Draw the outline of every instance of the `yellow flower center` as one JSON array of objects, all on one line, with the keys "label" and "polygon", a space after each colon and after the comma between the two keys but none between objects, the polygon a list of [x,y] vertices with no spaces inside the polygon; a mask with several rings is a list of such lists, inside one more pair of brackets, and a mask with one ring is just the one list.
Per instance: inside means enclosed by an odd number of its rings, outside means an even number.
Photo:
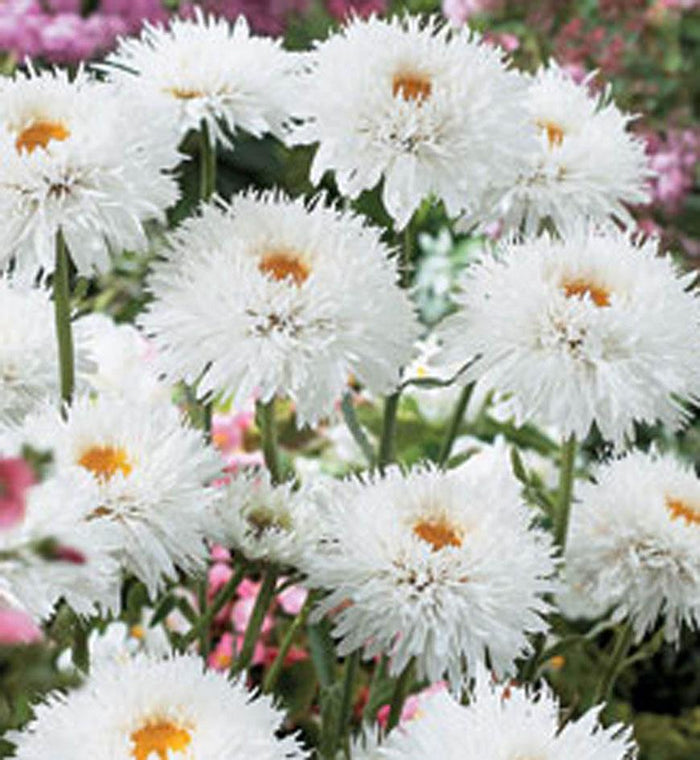
[{"label": "yellow flower center", "polygon": [[413,531],[415,535],[432,546],[433,551],[438,551],[447,546],[460,547],[462,544],[462,531],[452,525],[444,518],[439,518],[435,519],[422,519],[413,526]]},{"label": "yellow flower center", "polygon": [[606,288],[599,286],[584,279],[566,280],[562,286],[567,298],[571,298],[576,297],[581,298],[588,295],[595,305],[599,307],[606,307],[610,305],[610,293]]},{"label": "yellow flower center", "polygon": [[169,721],[160,721],[147,724],[131,734],[132,745],[132,760],[150,760],[152,753],[156,754],[159,760],[168,760],[169,752],[183,751],[191,744],[191,736],[188,731]]},{"label": "yellow flower center", "polygon": [[126,450],[120,447],[95,445],[84,451],[78,461],[79,465],[92,472],[96,479],[102,482],[107,482],[119,471],[126,477],[131,473],[132,469]]},{"label": "yellow flower center", "polygon": [[192,89],[174,87],[172,88],[167,88],[166,91],[168,93],[178,100],[193,100],[199,98],[204,97],[206,93],[198,90]]},{"label": "yellow flower center", "polygon": [[278,281],[283,281],[290,278],[297,287],[301,286],[307,279],[312,271],[300,255],[295,252],[282,249],[276,249],[264,253],[259,264],[259,270],[264,274],[269,276]]},{"label": "yellow flower center", "polygon": [[420,105],[424,101],[430,97],[432,90],[432,84],[430,78],[424,74],[412,73],[402,73],[393,75],[392,92],[394,97],[400,96],[406,101],[413,101]]},{"label": "yellow flower center", "polygon": [[23,129],[18,135],[15,143],[16,149],[20,153],[24,150],[31,154],[38,147],[45,149],[51,140],[62,141],[66,139],[70,136],[70,131],[60,122],[40,119],[33,122]]},{"label": "yellow flower center", "polygon": [[536,125],[538,128],[546,133],[550,149],[561,146],[563,142],[565,132],[561,126],[554,122],[547,120],[537,120]]},{"label": "yellow flower center", "polygon": [[685,501],[667,496],[666,499],[666,507],[670,514],[672,520],[681,519],[685,520],[687,525],[700,525],[700,507],[690,504]]}]

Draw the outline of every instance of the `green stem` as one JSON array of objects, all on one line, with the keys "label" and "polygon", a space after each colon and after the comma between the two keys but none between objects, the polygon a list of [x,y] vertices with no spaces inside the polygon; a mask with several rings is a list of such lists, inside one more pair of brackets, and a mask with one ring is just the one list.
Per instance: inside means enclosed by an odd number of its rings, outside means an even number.
[{"label": "green stem", "polygon": [[406,666],[398,678],[396,684],[390,707],[390,711],[387,726],[387,733],[391,732],[399,723],[404,703],[410,691],[413,680],[413,659]]},{"label": "green stem", "polygon": [[216,152],[215,147],[212,143],[208,124],[206,120],[202,120],[200,127],[200,197],[202,201],[208,201],[214,193],[216,188]]},{"label": "green stem", "polygon": [[370,684],[368,697],[363,714],[363,720],[367,722],[371,722],[375,719],[376,709],[375,702],[377,690],[384,679],[385,679],[389,661],[387,655],[382,655],[380,661],[375,663],[372,679]]},{"label": "green stem", "polygon": [[601,702],[606,702],[610,699],[616,681],[623,669],[626,660],[634,639],[634,629],[629,621],[619,630],[612,655],[609,664],[597,686],[593,698],[593,705],[597,705]]},{"label": "green stem", "polygon": [[440,467],[444,467],[447,463],[449,459],[463,419],[467,407],[474,387],[474,383],[470,383],[462,389],[451,418],[449,427],[440,452],[438,463]]},{"label": "green stem", "polygon": [[260,429],[262,441],[262,448],[265,462],[270,474],[272,483],[275,484],[282,482],[282,470],[280,461],[275,414],[275,397],[265,404],[259,402],[257,409],[257,421]]},{"label": "green stem", "polygon": [[397,414],[401,391],[399,390],[385,398],[383,425],[377,463],[381,473],[386,466],[395,460],[395,448],[396,426]]},{"label": "green stem", "polygon": [[219,591],[213,600],[210,606],[208,606],[192,628],[185,637],[182,646],[186,646],[197,638],[207,634],[216,616],[233,597],[243,577],[245,570],[245,565],[242,563],[233,573],[231,577]]},{"label": "green stem", "polygon": [[278,574],[274,568],[270,567],[265,574],[248,623],[240,653],[232,663],[231,674],[235,675],[247,669],[253,657],[255,645],[258,639],[265,618],[275,593]]},{"label": "green stem", "polygon": [[555,519],[555,543],[564,551],[568,530],[573,491],[574,473],[576,450],[576,440],[573,434],[563,442],[561,449],[560,476]]},{"label": "green stem", "polygon": [[314,593],[309,593],[304,604],[287,631],[274,661],[265,676],[262,688],[263,693],[268,693],[274,690],[283,668],[284,662],[295,637],[299,631],[305,624],[314,602]]},{"label": "green stem", "polygon": [[343,686],[340,716],[338,728],[338,739],[336,744],[336,748],[345,744],[345,740],[348,734],[352,716],[352,710],[354,702],[354,697],[361,656],[361,652],[358,648],[347,657],[345,664]]},{"label": "green stem", "polygon": [[347,393],[342,396],[341,407],[342,415],[348,429],[371,467],[375,465],[375,456],[373,448],[366,434],[357,418],[350,393]]},{"label": "green stem", "polygon": [[56,334],[58,346],[61,397],[66,406],[71,403],[74,387],[74,353],[70,309],[69,254],[61,229],[56,234],[56,256],[53,283]]}]

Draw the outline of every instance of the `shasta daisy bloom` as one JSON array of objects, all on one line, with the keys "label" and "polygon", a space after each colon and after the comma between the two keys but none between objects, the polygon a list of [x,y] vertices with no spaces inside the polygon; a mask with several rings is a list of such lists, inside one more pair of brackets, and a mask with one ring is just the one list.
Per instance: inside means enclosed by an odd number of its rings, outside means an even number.
[{"label": "shasta daisy bloom", "polygon": [[618,231],[579,230],[562,241],[543,237],[520,244],[504,243],[497,258],[488,257],[468,269],[457,299],[460,309],[440,326],[446,358],[466,359],[481,357],[464,376],[477,381],[476,393],[496,390],[503,396],[510,395],[509,403],[519,423],[531,418],[564,434],[584,438],[594,422],[604,437],[618,443],[633,430],[633,421],[663,422],[675,427],[683,421],[682,400],[695,398],[700,388],[700,307],[691,286],[694,275],[681,275],[670,258],[657,257],[657,243],[652,239],[637,245]]},{"label": "shasta daisy bloom", "polygon": [[[53,306],[48,292],[41,288],[34,288],[0,276],[0,422],[7,424],[20,421],[28,412],[45,401],[59,399],[59,376]],[[83,379],[86,371],[90,369],[89,352],[83,341],[77,339],[76,344],[76,359],[79,382]]]},{"label": "shasta daisy bloom", "polygon": [[198,657],[181,657],[162,661],[136,656],[132,661],[97,667],[82,688],[67,695],[55,694],[47,702],[36,707],[35,718],[22,733],[13,735],[18,760],[44,760],[48,757],[99,760],[189,760],[213,758],[224,760],[251,758],[258,760],[292,760],[307,757],[294,737],[277,738],[275,734],[283,720],[283,714],[273,709],[270,697],[253,698],[241,682],[231,682],[224,676],[212,671],[203,672],[203,664]]},{"label": "shasta daisy bloom", "polygon": [[56,233],[61,229],[79,273],[89,275],[94,268],[102,270],[108,267],[110,249],[142,249],[147,243],[143,225],[145,219],[163,219],[165,209],[177,199],[175,180],[164,171],[178,162],[177,151],[158,140],[157,129],[130,118],[112,87],[91,80],[81,69],[71,82],[64,71],[30,71],[0,85],[0,209],[3,221],[0,231],[0,266],[5,267],[13,257],[16,271],[33,275],[40,266],[47,273],[53,270]]},{"label": "shasta daisy bloom", "polygon": [[561,233],[567,231],[582,217],[601,222],[612,217],[629,224],[633,221],[625,206],[649,202],[648,185],[651,174],[643,140],[630,133],[627,128],[633,117],[620,112],[607,89],[603,94],[591,94],[589,78],[578,84],[552,61],[547,68],[542,67],[531,80],[526,107],[532,133],[538,139],[528,157],[528,164],[515,181],[504,186],[496,183],[484,197],[486,206],[480,210],[486,220],[500,219],[506,229],[519,229],[523,223],[527,232],[536,232],[541,220],[550,219]]},{"label": "shasta daisy bloom", "polygon": [[197,9],[194,20],[173,19],[167,29],[145,24],[140,38],[130,37],[121,40],[116,51],[107,57],[104,67],[110,77],[138,107],[162,117],[161,123],[170,126],[176,142],[191,129],[199,129],[203,120],[207,123],[210,133],[226,146],[232,146],[232,134],[242,128],[257,137],[269,132],[282,137],[295,100],[297,57],[284,51],[279,40],[251,35],[246,19],[241,15],[233,26],[224,18],[206,17]]},{"label": "shasta daisy bloom", "polygon": [[700,628],[700,481],[691,468],[670,456],[635,452],[598,469],[595,483],[582,483],[577,490],[577,501],[572,513],[566,556],[566,575],[598,608],[613,609],[614,620],[629,619],[639,640],[662,619],[667,641],[678,642],[682,626]]},{"label": "shasta daisy bloom", "polygon": [[531,526],[531,515],[520,497],[519,486],[510,471],[508,458],[495,450],[446,473],[428,469],[416,470],[404,476],[398,468],[387,469],[385,476],[340,482],[325,512],[317,551],[308,554],[304,564],[309,586],[331,591],[313,613],[318,617],[335,609],[333,634],[339,639],[338,651],[342,656],[363,646],[367,658],[386,652],[391,658],[390,673],[399,674],[414,657],[419,677],[438,682],[446,672],[453,688],[459,689],[463,682],[463,663],[471,676],[487,654],[498,672],[511,670],[515,659],[531,651],[527,634],[547,630],[542,616],[548,609],[541,597],[552,590],[554,566],[549,538]]},{"label": "shasta daisy bloom", "polygon": [[418,329],[411,302],[396,283],[396,268],[377,232],[357,216],[316,203],[307,207],[302,200],[292,201],[275,194],[237,196],[230,207],[205,206],[200,216],[185,223],[173,237],[169,261],[156,265],[149,284],[155,298],[140,322],[154,336],[161,365],[170,379],[196,383],[199,393],[221,393],[242,403],[255,393],[264,403],[279,393],[295,401],[299,422],[312,423],[329,413],[345,389],[351,372],[374,393],[390,392],[398,383],[399,369],[409,358]]},{"label": "shasta daisy bloom", "polygon": [[304,84],[300,112],[306,119],[292,138],[298,143],[320,143],[311,171],[312,182],[318,183],[326,170],[333,170],[341,193],[352,198],[384,181],[382,195],[385,207],[400,229],[405,226],[423,199],[433,196],[443,200],[450,216],[473,208],[491,181],[507,184],[514,181],[531,139],[526,122],[525,81],[505,66],[503,52],[481,43],[476,35],[466,30],[454,30],[433,20],[423,24],[417,17],[387,20],[356,18],[309,53],[309,71]]},{"label": "shasta daisy bloom", "polygon": [[[204,544],[206,513],[216,493],[208,484],[219,472],[220,464],[216,453],[204,444],[201,433],[187,426],[177,410],[168,403],[140,403],[105,396],[95,400],[84,397],[75,400],[65,421],[57,410],[49,408],[27,418],[19,439],[40,450],[48,448],[54,452],[54,470],[59,473],[78,469],[91,475],[90,482],[94,487],[88,524],[108,529],[114,545],[114,555],[123,567],[141,579],[153,594],[164,577],[173,577],[177,566],[188,572],[203,564],[207,556]],[[68,491],[63,498],[73,498]]]},{"label": "shasta daisy bloom", "polygon": [[[49,619],[58,601],[64,598],[78,614],[94,614],[100,606],[103,611],[118,609],[120,588],[118,564],[111,557],[112,541],[108,531],[87,522],[94,505],[94,491],[88,477],[82,473],[64,473],[29,488],[26,494],[26,507],[24,517],[11,528],[0,532],[0,551],[6,558],[0,560],[0,590],[11,594],[35,619]],[[85,559],[80,563],[61,561],[61,553],[46,551],[55,557],[51,561],[37,553],[36,547],[49,540],[56,547],[70,547],[74,555]]]},{"label": "shasta daisy bloom", "polygon": [[427,757],[439,757],[443,760],[459,760],[473,757],[482,760],[523,760],[531,758],[539,760],[629,760],[636,755],[631,729],[617,723],[606,727],[600,726],[599,715],[602,706],[590,710],[577,720],[570,721],[561,729],[559,701],[546,684],[541,684],[536,694],[514,686],[494,685],[483,672],[466,707],[460,705],[444,692],[434,696],[422,705],[421,715],[392,733],[378,751],[376,760],[422,760]]},{"label": "shasta daisy bloom", "polygon": [[221,497],[214,505],[212,516],[212,530],[219,542],[236,550],[250,560],[263,560],[282,566],[296,567],[310,546],[311,527],[314,523],[315,508],[309,487],[294,491],[290,483],[273,486],[268,471],[251,470],[237,474],[221,487]]}]

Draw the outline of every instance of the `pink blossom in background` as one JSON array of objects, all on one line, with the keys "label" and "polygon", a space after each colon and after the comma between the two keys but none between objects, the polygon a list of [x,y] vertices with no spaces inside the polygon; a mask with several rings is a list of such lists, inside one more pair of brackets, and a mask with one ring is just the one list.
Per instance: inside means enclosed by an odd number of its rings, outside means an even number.
[{"label": "pink blossom in background", "polygon": [[455,25],[461,25],[474,15],[478,14],[498,12],[504,6],[504,0],[443,0],[442,9],[445,16]]},{"label": "pink blossom in background", "polygon": [[28,644],[37,642],[42,639],[42,635],[41,631],[29,615],[20,610],[14,609],[0,609],[0,645],[9,645]]},{"label": "pink blossom in background", "polygon": [[25,512],[25,503],[26,491],[35,481],[34,472],[25,460],[18,458],[0,459],[0,528],[7,528],[22,520]]},{"label": "pink blossom in background", "polygon": [[253,408],[253,401],[250,405],[240,410],[233,410],[224,414],[214,413],[212,420],[212,440],[216,448],[220,450],[226,463],[227,472],[236,473],[241,467],[261,466],[265,463],[262,452],[258,449],[251,451],[247,449],[247,435],[254,423],[255,414]]},{"label": "pink blossom in background", "polygon": [[[419,716],[422,704],[433,695],[447,690],[447,685],[445,681],[440,681],[415,694],[409,695],[406,699],[403,706],[400,717],[400,723],[409,721]],[[383,728],[387,724],[390,713],[390,704],[385,704],[377,711],[377,721]]]},{"label": "pink blossom in background", "polygon": [[499,46],[509,53],[517,50],[520,46],[520,40],[516,35],[509,33],[495,33],[486,33],[484,36],[484,40],[487,44]]},{"label": "pink blossom in background", "polygon": [[277,601],[284,612],[290,615],[296,616],[301,610],[308,596],[308,591],[302,587],[294,585],[286,589],[277,596]]},{"label": "pink blossom in background", "polygon": [[381,14],[386,12],[387,8],[387,0],[327,0],[326,4],[328,12],[335,18],[339,20],[343,20],[353,14],[363,17],[367,17],[373,14]]},{"label": "pink blossom in background", "polygon": [[646,134],[647,150],[651,169],[658,175],[651,182],[652,203],[669,215],[677,214],[682,210],[686,197],[693,187],[695,179],[695,168],[700,157],[700,128],[669,130],[665,136],[654,132]]},{"label": "pink blossom in background", "polygon": [[[245,16],[253,30],[261,34],[278,35],[283,33],[289,18],[291,14],[306,11],[310,0],[204,0],[196,4],[207,13],[234,20],[241,15]],[[191,15],[194,9],[195,3],[186,3],[181,8],[182,15]]]}]

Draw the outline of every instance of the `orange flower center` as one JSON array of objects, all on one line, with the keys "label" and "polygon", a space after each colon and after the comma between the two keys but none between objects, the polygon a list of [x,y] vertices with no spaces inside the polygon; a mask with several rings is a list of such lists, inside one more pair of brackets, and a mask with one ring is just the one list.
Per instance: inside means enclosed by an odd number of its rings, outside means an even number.
[{"label": "orange flower center", "polygon": [[51,140],[62,141],[66,139],[70,136],[70,132],[62,123],[48,120],[38,120],[33,122],[22,130],[17,137],[15,144],[17,152],[24,150],[31,154],[38,147],[45,149]]},{"label": "orange flower center", "polygon": [[462,537],[461,532],[453,526],[444,518],[428,519],[421,520],[414,525],[413,530],[414,534],[424,541],[430,544],[434,551],[438,551],[447,546],[460,547],[462,544]]},{"label": "orange flower center", "polygon": [[685,520],[687,525],[700,525],[700,508],[692,505],[680,499],[676,499],[671,497],[666,497],[666,507],[670,514],[672,520],[681,519]]},{"label": "orange flower center", "polygon": [[561,146],[564,138],[564,132],[563,128],[554,122],[545,120],[537,120],[536,124],[539,129],[546,132],[549,146],[550,149]]},{"label": "orange flower center", "polygon": [[594,284],[582,279],[567,281],[563,282],[563,289],[567,298],[571,298],[575,297],[582,298],[587,294],[597,307],[606,307],[610,305],[610,292],[603,287]]},{"label": "orange flower center", "polygon": [[406,73],[404,74],[397,74],[393,76],[392,91],[394,97],[400,96],[406,101],[413,101],[419,104],[428,99],[432,91],[432,84],[429,78],[425,75],[413,73]]},{"label": "orange flower center", "polygon": [[264,274],[269,276],[278,281],[283,281],[290,278],[296,286],[300,286],[306,281],[310,274],[310,269],[299,254],[294,252],[280,249],[267,252],[262,256],[259,265],[259,270]]},{"label": "orange flower center", "polygon": [[131,734],[132,746],[132,756],[134,760],[149,760],[154,752],[160,760],[168,760],[169,752],[183,751],[191,744],[191,737],[188,731],[167,720],[148,724]]},{"label": "orange flower center", "polygon": [[78,464],[93,473],[98,481],[107,482],[119,471],[126,477],[131,473],[132,467],[125,449],[118,447],[96,445],[86,450],[78,460]]},{"label": "orange flower center", "polygon": [[198,90],[174,87],[166,89],[166,91],[178,100],[193,100],[199,98],[204,97],[205,93]]}]

